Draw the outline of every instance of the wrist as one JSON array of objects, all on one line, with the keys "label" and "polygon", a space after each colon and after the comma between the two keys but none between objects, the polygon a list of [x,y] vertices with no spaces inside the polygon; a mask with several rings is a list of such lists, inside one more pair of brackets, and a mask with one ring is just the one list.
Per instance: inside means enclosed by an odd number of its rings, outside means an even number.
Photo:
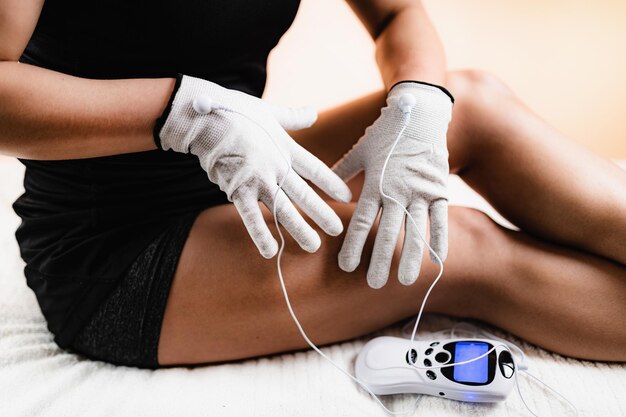
[{"label": "wrist", "polygon": [[182,74],[177,74],[174,80],[171,93],[165,108],[162,113],[160,117],[156,120],[155,125],[153,131],[153,136],[154,142],[158,149],[163,150],[163,147],[161,141],[160,133],[163,127],[171,112],[174,100],[177,93],[180,88],[183,76]]},{"label": "wrist", "polygon": [[[215,123],[214,104],[227,101],[224,88],[210,81],[190,76],[179,74],[167,107],[155,125],[154,138],[158,148],[164,150],[171,150],[182,153],[188,153],[192,151],[191,146],[198,138],[202,138],[202,145],[208,150],[212,149],[223,135],[223,123]],[[209,108],[205,111],[202,107],[197,108],[196,100],[204,97],[209,99]]]},{"label": "wrist", "polygon": [[420,86],[425,86],[425,88],[436,89],[447,96],[453,104],[454,102],[454,98],[452,94],[444,87],[440,85],[426,82],[422,81],[412,80],[403,80],[395,83],[389,90],[388,95],[392,96],[394,90],[398,91],[398,87],[404,84],[416,84]]},{"label": "wrist", "polygon": [[[383,110],[387,115],[389,126],[405,126],[404,136],[422,142],[428,142],[438,146],[446,147],[446,136],[447,128],[452,116],[453,100],[450,95],[442,90],[442,87],[421,82],[407,81],[396,83],[390,90],[387,97],[387,107]],[[412,102],[408,110],[403,108],[403,102]]]}]

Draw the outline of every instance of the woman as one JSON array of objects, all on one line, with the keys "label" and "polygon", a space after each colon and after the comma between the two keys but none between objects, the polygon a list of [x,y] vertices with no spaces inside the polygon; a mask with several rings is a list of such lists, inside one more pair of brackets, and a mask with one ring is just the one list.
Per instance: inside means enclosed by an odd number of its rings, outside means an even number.
[{"label": "woman", "polygon": [[[233,360],[306,347],[284,304],[273,259],[277,249],[271,212],[257,202],[272,208],[277,183],[285,190],[276,195],[278,218],[289,234],[282,268],[298,315],[313,341],[323,345],[367,333],[414,314],[439,265],[421,260],[424,245],[410,227],[399,237],[404,212],[379,194],[382,160],[405,121],[403,140],[385,172],[384,188],[414,214],[423,227],[429,210],[433,250],[446,261],[446,274],[427,305],[427,311],[483,320],[560,354],[595,360],[626,361],[626,176],[619,168],[571,142],[532,113],[499,80],[478,71],[446,72],[442,47],[421,3],[409,0],[353,0],[349,2],[377,44],[377,60],[387,89],[321,114],[313,128],[286,133],[316,121],[310,111],[279,108],[259,99],[264,88],[266,57],[290,25],[298,7],[298,0],[186,2],[107,1],[106,5],[67,0],[1,0],[0,5],[0,151],[19,158],[26,165],[25,192],[13,205],[23,222],[16,234],[26,266],[25,273],[59,346],[110,363],[152,368]],[[445,182],[448,165],[522,231],[505,230],[474,209],[447,208]],[[334,170],[344,179],[351,179],[352,203],[324,202],[302,179],[309,179],[336,200],[350,200],[350,192],[329,167],[354,146]],[[317,227],[311,227],[288,200],[299,206]],[[379,206],[383,205],[380,226],[373,225]]]}]

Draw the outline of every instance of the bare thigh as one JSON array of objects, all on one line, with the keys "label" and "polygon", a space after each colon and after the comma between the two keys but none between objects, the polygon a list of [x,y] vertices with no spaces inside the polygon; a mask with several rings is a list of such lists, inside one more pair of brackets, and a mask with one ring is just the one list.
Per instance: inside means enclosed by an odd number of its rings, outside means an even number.
[{"label": "bare thigh", "polygon": [[[228,205],[209,209],[202,213],[193,227],[183,252],[168,301],[159,350],[159,363],[200,363],[238,359],[304,348],[306,345],[288,312],[278,278],[275,259],[265,260],[259,256],[234,208]],[[322,246],[315,254],[304,253],[290,237],[283,257],[282,268],[287,288],[296,314],[312,340],[321,345],[359,336],[393,323],[414,313],[425,290],[439,268],[425,258],[421,277],[417,284],[407,287],[394,280],[378,291],[367,286],[363,264],[353,273],[342,272],[337,265],[337,257],[342,238],[325,236],[321,230]],[[456,285],[472,272],[462,266],[466,262],[457,257],[459,262],[447,264],[448,274],[456,278],[442,281],[438,294],[448,293],[445,299],[434,295],[429,305],[429,311],[465,316],[470,298],[460,297],[455,302],[450,294],[457,294]],[[452,229],[454,233],[450,245],[452,253],[470,243],[471,233],[462,231],[458,220],[463,214],[452,210]],[[350,219],[354,205],[332,205],[345,223]],[[369,258],[373,245],[372,238],[365,247],[364,260]],[[270,212],[264,212],[273,234],[275,233]],[[397,274],[397,258],[391,273]]]}]

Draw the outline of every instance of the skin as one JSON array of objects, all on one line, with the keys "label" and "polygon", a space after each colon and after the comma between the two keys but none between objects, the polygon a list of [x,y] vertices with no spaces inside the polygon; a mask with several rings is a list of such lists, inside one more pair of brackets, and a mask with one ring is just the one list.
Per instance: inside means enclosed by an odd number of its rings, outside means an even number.
[{"label": "skin", "polygon": [[[377,43],[377,58],[386,87],[405,79],[417,79],[447,86],[457,99],[448,135],[451,168],[523,231],[504,230],[475,209],[455,208],[450,209],[449,254],[444,277],[432,295],[426,311],[482,320],[500,327],[542,347],[568,356],[599,360],[626,361],[626,200],[626,173],[568,140],[530,111],[499,80],[478,71],[446,72],[442,48],[421,4],[407,0],[363,0],[349,2]],[[248,358],[307,347],[286,309],[273,260],[261,259],[232,204],[207,209],[197,218],[183,251],[168,300],[159,345],[160,365],[200,364]],[[171,95],[173,79],[95,81],[82,79],[16,62],[30,37],[43,1],[0,0],[0,153],[35,159],[85,158],[154,149],[152,129]],[[315,255],[302,252],[288,236],[282,268],[295,311],[312,340],[321,345],[357,337],[415,314],[425,291],[438,269],[425,258],[420,279],[412,286],[403,286],[396,280],[400,243],[397,248],[388,285],[376,291],[366,285],[365,273],[376,230],[372,230],[362,262],[353,274],[338,269],[337,256],[342,240],[322,234],[322,247]],[[387,92],[383,91],[321,114],[318,123],[311,129],[293,133],[293,137],[330,166],[343,155],[378,116]],[[354,209],[354,203],[333,206],[346,226]],[[356,200],[362,179],[358,177],[350,183]],[[276,236],[270,213],[265,212],[266,220]]]}]

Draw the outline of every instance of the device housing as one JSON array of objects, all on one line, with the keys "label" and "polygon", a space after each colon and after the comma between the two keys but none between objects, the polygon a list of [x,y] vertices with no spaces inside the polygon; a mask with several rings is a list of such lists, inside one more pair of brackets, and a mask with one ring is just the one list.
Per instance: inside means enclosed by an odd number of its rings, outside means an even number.
[{"label": "device housing", "polygon": [[[421,341],[414,341],[409,353],[410,340],[396,337],[386,336],[373,339],[364,346],[357,357],[354,374],[377,395],[408,393],[424,394],[462,401],[475,402],[496,402],[505,400],[513,387],[516,368],[512,355],[502,343],[494,340],[473,338]],[[489,352],[481,359],[462,365],[444,366],[457,362],[468,361]],[[411,360],[416,366],[410,365]]]}]

